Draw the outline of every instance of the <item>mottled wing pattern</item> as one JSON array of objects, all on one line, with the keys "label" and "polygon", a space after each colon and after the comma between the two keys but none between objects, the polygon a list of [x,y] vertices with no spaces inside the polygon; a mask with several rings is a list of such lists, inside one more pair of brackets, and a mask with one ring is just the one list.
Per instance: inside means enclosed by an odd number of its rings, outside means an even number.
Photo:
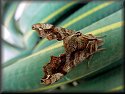
[{"label": "mottled wing pattern", "polygon": [[97,37],[91,34],[85,35],[79,32],[74,32],[76,31],[66,29],[61,27],[57,27],[53,25],[49,24],[43,24],[37,23],[39,24],[34,24],[32,27],[32,29],[37,31],[38,32],[40,36],[47,38],[48,40],[57,39],[58,41],[63,40],[64,47],[65,49],[65,53],[60,55],[59,57],[53,56],[51,56],[51,58],[50,62],[43,67],[43,72],[44,70],[45,75],[41,80],[45,85],[51,84],[55,82],[60,79],[60,78],[68,73],[71,69],[91,56],[95,53],[99,51],[103,50],[103,48],[98,48],[103,45],[103,39],[102,41],[101,37]]}]

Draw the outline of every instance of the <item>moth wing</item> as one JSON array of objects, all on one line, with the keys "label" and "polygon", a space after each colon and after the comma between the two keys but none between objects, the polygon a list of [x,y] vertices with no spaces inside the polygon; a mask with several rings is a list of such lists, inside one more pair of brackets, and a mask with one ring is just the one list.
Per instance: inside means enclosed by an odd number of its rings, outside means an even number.
[{"label": "moth wing", "polygon": [[51,24],[44,24],[43,27],[43,29],[50,29],[54,26]]}]

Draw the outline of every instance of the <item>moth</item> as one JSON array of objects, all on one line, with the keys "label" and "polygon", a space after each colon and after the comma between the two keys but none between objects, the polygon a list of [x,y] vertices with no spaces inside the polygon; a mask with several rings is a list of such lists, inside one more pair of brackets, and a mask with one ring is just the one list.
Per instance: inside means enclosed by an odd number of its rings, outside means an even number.
[{"label": "moth", "polygon": [[46,85],[52,84],[53,83],[57,81],[63,76],[67,74],[72,68],[76,66],[80,63],[84,61],[85,59],[89,58],[94,54],[104,49],[100,47],[104,44],[104,42],[101,38],[103,37],[97,37],[91,34],[87,34],[87,35],[80,33],[82,32],[77,32],[73,30],[71,30],[64,28],[52,25],[52,24],[37,23],[37,24],[32,25],[32,29],[38,32],[39,36],[42,37],[49,39],[47,40],[51,40],[55,39],[59,41],[63,41],[63,44],[65,49],[65,53],[62,54],[58,56],[51,56],[50,62],[46,64],[43,68],[43,70],[45,74],[41,81],[42,82]]}]

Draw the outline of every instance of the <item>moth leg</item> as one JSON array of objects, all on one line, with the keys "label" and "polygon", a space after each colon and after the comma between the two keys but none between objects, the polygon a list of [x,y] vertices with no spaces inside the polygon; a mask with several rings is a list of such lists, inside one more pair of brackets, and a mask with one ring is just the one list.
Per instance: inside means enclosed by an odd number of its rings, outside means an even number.
[{"label": "moth leg", "polygon": [[[87,63],[87,67],[90,68],[90,62],[92,59],[93,55],[95,52],[89,56],[88,59],[89,59]],[[105,48],[99,48],[99,50],[98,48],[96,52],[99,52],[105,50]]]},{"label": "moth leg", "polygon": [[95,44],[97,43],[93,41],[89,41],[86,47],[87,53],[92,54],[94,50],[95,51],[97,49]]},{"label": "moth leg", "polygon": [[98,51],[102,50],[103,49],[98,49],[97,41],[95,40],[96,41],[89,42],[88,46],[89,52],[90,53],[88,57],[89,61],[87,63],[88,69],[90,66],[90,62],[93,56],[93,54],[97,52]]},{"label": "moth leg", "polygon": [[88,57],[87,66],[89,69],[90,67],[90,62],[92,59],[93,55],[91,55]]},{"label": "moth leg", "polygon": [[98,47],[97,52],[102,51],[107,49],[105,48],[99,48]]},{"label": "moth leg", "polygon": [[93,41],[92,48],[94,51],[94,52],[97,51],[98,48],[97,41]]},{"label": "moth leg", "polygon": [[97,42],[95,41],[94,40],[91,44],[90,48],[90,52],[91,54],[96,51],[97,51]]},{"label": "moth leg", "polygon": [[102,48],[97,48],[100,46],[102,46],[98,44],[98,40],[94,40],[96,41],[91,42],[90,49],[90,53],[95,53],[95,52],[103,50]]},{"label": "moth leg", "polygon": [[90,55],[88,57],[89,61],[88,59],[87,65],[88,69],[90,66],[90,62],[93,56],[94,52],[98,51],[97,50],[97,45],[96,41],[92,41],[94,42],[90,42],[90,52],[89,50]]}]

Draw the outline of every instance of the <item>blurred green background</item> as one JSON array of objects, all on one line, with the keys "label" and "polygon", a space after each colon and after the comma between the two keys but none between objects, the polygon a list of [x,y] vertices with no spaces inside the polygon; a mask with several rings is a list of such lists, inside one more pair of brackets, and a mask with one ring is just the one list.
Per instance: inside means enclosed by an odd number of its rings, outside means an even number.
[{"label": "blurred green background", "polygon": [[[65,92],[123,92],[124,83],[123,74],[123,49],[124,51],[123,42],[123,11],[123,1],[92,1],[87,2],[73,1],[12,1],[6,0],[2,2],[2,21],[3,19],[2,26],[2,91],[5,92]],[[40,83],[40,79],[44,76],[44,72],[42,71],[42,67],[49,62],[50,56],[54,55],[57,56],[64,52],[62,41],[53,40],[49,41],[46,39],[40,39],[38,33],[34,31],[31,28],[34,23],[48,23],[70,29],[82,32],[84,34],[89,34],[87,33],[93,34],[97,36],[101,36],[106,35],[103,39],[104,39],[104,43],[103,47],[107,50],[95,54],[92,58],[83,62],[71,70],[68,74],[63,77],[58,81],[51,85],[46,86],[46,85]],[[88,65],[88,61],[89,63],[89,68]]]}]

